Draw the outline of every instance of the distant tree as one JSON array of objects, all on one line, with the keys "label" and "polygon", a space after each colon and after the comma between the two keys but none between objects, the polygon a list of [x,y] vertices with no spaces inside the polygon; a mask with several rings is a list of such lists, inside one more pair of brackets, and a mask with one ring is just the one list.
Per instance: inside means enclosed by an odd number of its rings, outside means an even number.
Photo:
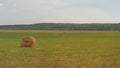
[{"label": "distant tree", "polygon": [[120,31],[120,23],[118,23],[117,26],[119,33]]}]

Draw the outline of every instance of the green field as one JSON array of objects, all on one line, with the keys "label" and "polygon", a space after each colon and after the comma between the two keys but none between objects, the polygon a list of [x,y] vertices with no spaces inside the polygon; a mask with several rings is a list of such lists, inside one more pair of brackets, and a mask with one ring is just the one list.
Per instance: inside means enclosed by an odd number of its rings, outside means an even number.
[{"label": "green field", "polygon": [[[120,32],[0,32],[0,68],[120,68]],[[27,35],[33,36],[36,38],[37,42],[37,47],[35,48],[21,48],[20,45],[20,38]]]}]

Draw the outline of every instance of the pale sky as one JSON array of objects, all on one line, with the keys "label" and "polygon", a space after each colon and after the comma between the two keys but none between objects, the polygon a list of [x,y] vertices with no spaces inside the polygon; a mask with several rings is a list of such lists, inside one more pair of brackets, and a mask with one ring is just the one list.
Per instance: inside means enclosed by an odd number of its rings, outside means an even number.
[{"label": "pale sky", "polygon": [[4,25],[23,24],[42,23],[75,23],[119,23],[120,21],[120,0],[0,0],[0,25]]}]

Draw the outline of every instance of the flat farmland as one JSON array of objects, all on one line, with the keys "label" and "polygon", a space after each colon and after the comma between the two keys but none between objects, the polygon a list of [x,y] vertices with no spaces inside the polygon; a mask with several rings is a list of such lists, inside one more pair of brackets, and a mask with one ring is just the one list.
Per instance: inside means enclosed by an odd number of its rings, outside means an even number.
[{"label": "flat farmland", "polygon": [[[0,68],[120,68],[120,32],[104,31],[8,31],[1,30],[0,33]],[[20,41],[23,36],[32,36],[36,38],[37,42],[37,47],[35,48],[21,48],[20,45]]]}]

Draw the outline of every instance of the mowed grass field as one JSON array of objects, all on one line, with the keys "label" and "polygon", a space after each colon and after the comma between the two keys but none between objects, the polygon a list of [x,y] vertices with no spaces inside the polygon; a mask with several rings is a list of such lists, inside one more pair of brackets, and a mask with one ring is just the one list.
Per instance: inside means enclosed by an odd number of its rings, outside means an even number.
[{"label": "mowed grass field", "polygon": [[[51,31],[45,32],[24,32],[20,31],[22,32],[0,32],[0,68],[120,68],[120,32],[96,32],[98,31],[93,32],[87,31],[79,32],[62,32],[56,31],[58,32],[49,32]],[[24,36],[29,36],[27,35],[36,37],[37,43],[37,47],[35,48],[21,48],[20,45],[20,39]]]}]

